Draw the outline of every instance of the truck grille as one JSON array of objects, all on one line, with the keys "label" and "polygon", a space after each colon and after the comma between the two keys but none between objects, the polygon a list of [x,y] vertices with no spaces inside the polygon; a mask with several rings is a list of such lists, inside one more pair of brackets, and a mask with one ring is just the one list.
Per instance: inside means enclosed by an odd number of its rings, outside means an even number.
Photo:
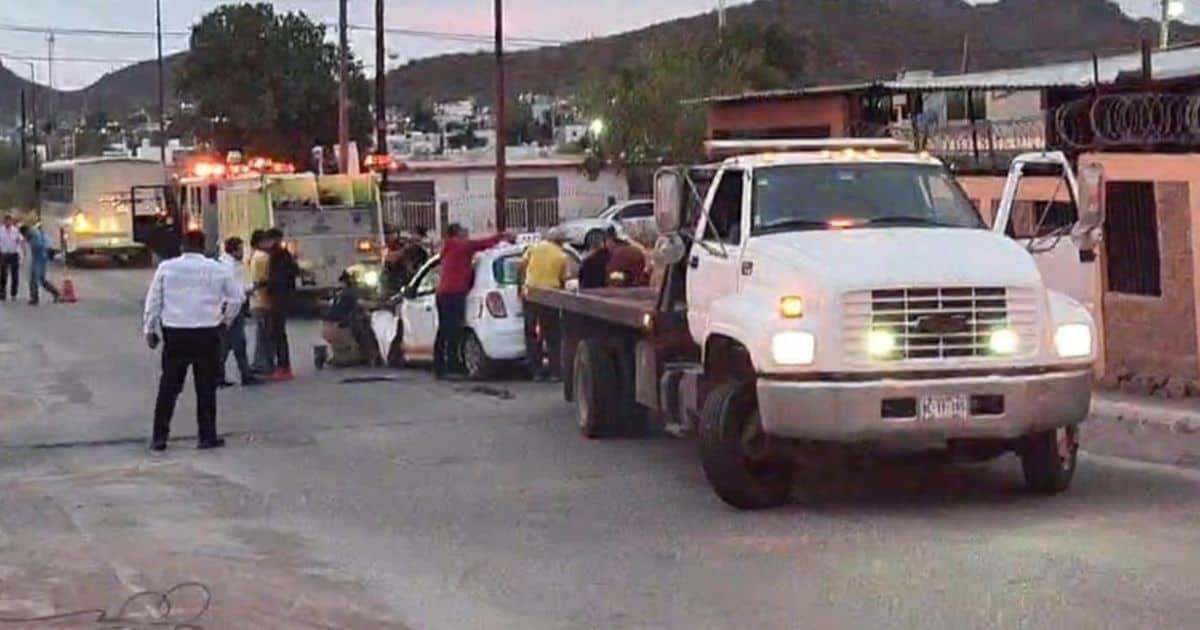
[{"label": "truck grille", "polygon": [[[891,288],[847,293],[844,298],[844,338],[847,357],[852,361],[891,361],[986,357],[991,355],[989,345],[992,332],[999,328],[1012,328],[1017,335],[1017,355],[1026,355],[1037,349],[1037,304],[1033,290],[1001,287],[943,287],[939,288]],[[867,348],[872,331],[881,331],[892,335],[894,349],[885,357],[872,357]]]}]

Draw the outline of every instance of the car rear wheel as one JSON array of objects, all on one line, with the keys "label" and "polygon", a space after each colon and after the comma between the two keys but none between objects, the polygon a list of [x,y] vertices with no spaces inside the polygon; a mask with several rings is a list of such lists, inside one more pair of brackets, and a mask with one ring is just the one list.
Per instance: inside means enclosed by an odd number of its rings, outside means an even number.
[{"label": "car rear wheel", "polygon": [[485,380],[491,378],[495,373],[495,362],[486,354],[478,337],[473,331],[468,331],[465,336],[461,350],[462,361],[468,377],[474,380]]},{"label": "car rear wheel", "polygon": [[589,250],[595,249],[602,245],[605,237],[605,232],[600,229],[593,229],[587,233],[584,239],[584,245]]}]

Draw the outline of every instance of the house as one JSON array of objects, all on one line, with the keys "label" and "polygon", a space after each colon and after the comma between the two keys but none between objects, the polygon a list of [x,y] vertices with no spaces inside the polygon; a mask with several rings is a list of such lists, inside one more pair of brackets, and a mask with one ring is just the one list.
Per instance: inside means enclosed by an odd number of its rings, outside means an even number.
[{"label": "house", "polygon": [[[390,175],[385,194],[385,221],[403,230],[419,226],[439,232],[452,222],[461,223],[478,234],[496,230],[495,201],[495,162],[480,155],[468,155],[460,159],[415,161],[405,163],[399,173]],[[611,167],[592,164],[582,156],[521,156],[513,155],[507,166],[507,197],[505,221],[507,229],[514,231],[530,231],[555,225],[563,221],[597,214],[613,202],[629,198],[629,186],[624,174]]]},{"label": "house", "polygon": [[1156,52],[1150,55],[1150,77],[1143,77],[1143,58],[1139,53],[1028,67],[940,76],[927,72],[906,72],[896,79],[715,96],[704,100],[708,107],[708,137],[718,139],[790,137],[893,136],[912,141],[963,171],[984,173],[1003,171],[1014,153],[1079,143],[1073,135],[1077,118],[1055,118],[1057,111],[1064,105],[1085,99],[1098,90],[1109,92],[1142,89],[1146,78],[1168,93],[1195,88],[1200,70],[1200,48],[1190,47]]}]

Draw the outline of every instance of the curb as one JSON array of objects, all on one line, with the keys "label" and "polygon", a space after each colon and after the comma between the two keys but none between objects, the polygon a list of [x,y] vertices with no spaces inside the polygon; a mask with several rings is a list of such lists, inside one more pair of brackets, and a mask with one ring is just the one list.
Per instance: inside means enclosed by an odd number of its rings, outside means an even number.
[{"label": "curb", "polygon": [[1200,409],[1195,410],[1120,400],[1108,400],[1101,398],[1093,398],[1090,417],[1095,421],[1157,426],[1167,429],[1174,433],[1185,434],[1200,434]]}]

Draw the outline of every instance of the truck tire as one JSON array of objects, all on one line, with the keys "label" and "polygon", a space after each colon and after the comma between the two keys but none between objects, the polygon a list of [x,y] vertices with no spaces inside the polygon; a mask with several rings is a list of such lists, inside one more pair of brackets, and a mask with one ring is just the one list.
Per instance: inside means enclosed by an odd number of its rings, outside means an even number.
[{"label": "truck tire", "polygon": [[619,392],[618,399],[622,428],[622,434],[627,437],[644,437],[650,433],[650,417],[647,409],[637,402],[636,389],[636,363],[633,346],[619,341],[617,345],[611,346],[610,351],[613,357],[619,384]]},{"label": "truck tire", "polygon": [[1025,436],[1021,456],[1022,466],[1027,488],[1034,492],[1044,494],[1055,494],[1063,492],[1069,488],[1076,468],[1079,442],[1078,438],[1079,432],[1077,424],[1053,430]]},{"label": "truck tire", "polygon": [[593,340],[580,340],[575,356],[573,375],[575,401],[579,426],[582,434],[589,439],[594,439],[616,435],[620,426],[619,386],[618,375],[612,353],[606,350],[603,345]]},{"label": "truck tire", "polygon": [[795,476],[793,462],[770,458],[763,448],[755,452],[754,448],[763,446],[765,439],[758,411],[753,382],[721,384],[710,392],[702,410],[698,434],[701,463],[707,479],[718,496],[729,505],[742,510],[758,510],[772,508],[783,504],[789,496]]}]

